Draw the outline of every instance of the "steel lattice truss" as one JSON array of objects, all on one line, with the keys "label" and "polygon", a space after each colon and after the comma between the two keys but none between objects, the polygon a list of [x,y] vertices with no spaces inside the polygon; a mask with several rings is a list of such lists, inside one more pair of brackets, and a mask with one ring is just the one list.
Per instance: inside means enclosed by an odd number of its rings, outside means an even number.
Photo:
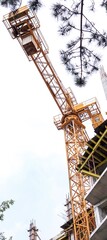
[{"label": "steel lattice truss", "polygon": [[16,12],[5,15],[3,20],[6,27],[10,33],[13,38],[17,38],[20,44],[27,56],[29,60],[32,60],[36,66],[56,103],[60,110],[61,114],[55,117],[54,118],[54,122],[57,128],[65,130],[64,131],[65,142],[67,161],[69,182],[70,194],[72,209],[74,236],[75,240],[89,240],[90,233],[95,229],[95,224],[93,207],[85,201],[85,197],[90,187],[89,177],[87,175],[83,175],[78,171],[78,167],[80,158],[84,152],[86,143],[89,139],[84,126],[82,122],[86,121],[87,119],[91,119],[93,126],[94,127],[98,126],[103,120],[99,107],[95,99],[81,104],[78,104],[74,95],[70,89],[65,89],[55,70],[52,65],[50,60],[48,57],[48,47],[39,29],[40,26],[38,18],[25,6],[17,10]]}]

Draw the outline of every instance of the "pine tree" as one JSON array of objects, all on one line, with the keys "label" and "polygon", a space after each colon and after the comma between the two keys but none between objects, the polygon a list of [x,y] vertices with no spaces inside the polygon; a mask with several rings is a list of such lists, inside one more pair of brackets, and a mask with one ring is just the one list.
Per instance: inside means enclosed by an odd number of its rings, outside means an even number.
[{"label": "pine tree", "polygon": [[[53,4],[52,9],[52,13],[54,17],[58,19],[61,24],[59,27],[59,32],[61,36],[66,36],[69,34],[70,41],[66,44],[66,46],[65,50],[61,50],[60,53],[61,59],[67,70],[68,71],[74,76],[75,84],[79,86],[84,86],[89,75],[93,72],[98,70],[99,68],[99,63],[101,59],[100,53],[99,55],[98,52],[99,47],[106,47],[107,45],[107,33],[103,31],[101,32],[95,27],[95,23],[94,23],[89,19],[85,13],[86,6],[88,5],[86,0],[79,0],[71,1],[73,3],[68,7],[67,1],[68,2],[70,1],[65,0],[64,4],[60,3]],[[95,12],[95,2],[93,0],[89,1],[91,2],[89,9],[91,12]],[[103,0],[103,3],[101,0],[101,7],[105,7],[105,8],[107,12],[107,1]],[[95,42],[96,42],[98,47],[96,52],[93,46],[94,41]]]}]

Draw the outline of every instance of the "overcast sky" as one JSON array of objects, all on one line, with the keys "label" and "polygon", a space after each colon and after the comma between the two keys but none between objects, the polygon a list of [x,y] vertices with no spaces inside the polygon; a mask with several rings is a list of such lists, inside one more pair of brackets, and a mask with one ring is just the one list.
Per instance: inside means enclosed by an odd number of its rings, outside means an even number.
[{"label": "overcast sky", "polygon": [[[27,230],[32,219],[36,221],[37,226],[41,239],[47,240],[59,233],[60,229],[60,225],[64,223],[64,207],[66,196],[69,192],[64,138],[63,131],[58,131],[53,122],[53,116],[59,114],[59,111],[46,86],[39,74],[34,64],[27,59],[17,40],[12,40],[2,21],[3,14],[8,13],[8,10],[1,8],[0,19],[0,105],[0,202],[7,199],[15,199],[14,205],[6,212],[4,221],[0,225],[0,231],[5,232],[7,237],[12,236],[16,240],[28,240],[28,234]],[[61,80],[66,87],[71,87],[79,103],[85,101],[93,97],[97,97],[101,107],[104,118],[106,118],[105,113],[107,110],[107,105],[103,91],[99,72],[91,76],[85,88],[78,88],[75,86],[71,75],[66,72],[64,67],[60,61],[59,55],[58,51],[64,43],[62,38],[57,34],[57,22],[52,18],[50,9],[52,0],[48,4],[44,5],[38,15],[41,25],[41,30],[49,46],[49,56],[53,65]],[[103,50],[103,56],[102,63],[106,70],[106,58],[107,50]],[[87,131],[92,138],[93,131],[89,122],[87,125]]]}]

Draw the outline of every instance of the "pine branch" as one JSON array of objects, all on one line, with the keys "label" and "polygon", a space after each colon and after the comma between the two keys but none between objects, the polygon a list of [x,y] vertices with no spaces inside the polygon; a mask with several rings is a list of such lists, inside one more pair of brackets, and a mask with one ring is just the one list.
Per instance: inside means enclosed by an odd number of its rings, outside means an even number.
[{"label": "pine branch", "polygon": [[105,8],[105,9],[107,13],[107,0],[103,0],[101,4],[101,6]]},{"label": "pine branch", "polygon": [[[60,26],[59,33],[63,36],[65,36],[72,31],[76,31],[75,32],[73,35],[73,32],[71,36],[71,40],[66,46],[66,50],[60,51],[60,53],[61,59],[67,70],[73,74],[75,78],[75,82],[76,81],[81,84],[85,84],[87,78],[93,71],[97,71],[98,69],[99,62],[101,59],[101,57],[97,55],[94,51],[92,43],[94,42],[96,43],[98,47],[106,47],[107,45],[107,36],[106,32],[101,33],[95,26],[95,23],[94,23],[85,15],[83,11],[84,1],[82,0],[80,1],[74,1],[73,6],[72,4],[71,9],[66,7],[64,4],[54,4],[53,15],[59,19],[62,23],[61,28]],[[72,21],[74,16],[80,17],[80,26],[76,25]],[[95,4],[94,0],[92,0],[92,3],[90,7],[91,11],[95,11]],[[74,34],[79,33],[79,38]],[[74,40],[74,36],[76,36],[75,39]],[[80,52],[78,55],[78,51]],[[81,83],[79,82],[82,81]]]},{"label": "pine branch", "polygon": [[29,0],[28,3],[30,9],[34,11],[38,11],[42,6],[42,5],[41,1],[37,0]]},{"label": "pine branch", "polygon": [[0,5],[4,7],[12,9],[11,10],[11,11],[15,11],[16,10],[21,6],[22,2],[22,0],[1,0]]},{"label": "pine branch", "polygon": [[6,240],[6,237],[5,237],[3,232],[0,232],[0,240]]},{"label": "pine branch", "polygon": [[83,50],[82,45],[83,36],[82,38],[83,33],[82,29],[83,21],[83,1],[85,0],[82,0],[81,3],[81,11],[80,24],[80,60],[81,70],[80,68],[81,74],[81,80],[82,78],[82,48]]},{"label": "pine branch", "polygon": [[2,221],[4,217],[4,213],[9,207],[10,209],[10,206],[14,204],[14,201],[12,200],[6,200],[8,201],[3,201],[0,206],[0,220]]},{"label": "pine branch", "polygon": [[[0,5],[4,7],[11,8],[11,11],[15,11],[21,6],[22,2],[22,0],[1,0],[0,3]],[[41,0],[28,0],[28,5],[31,10],[36,11],[40,9],[42,5]]]}]

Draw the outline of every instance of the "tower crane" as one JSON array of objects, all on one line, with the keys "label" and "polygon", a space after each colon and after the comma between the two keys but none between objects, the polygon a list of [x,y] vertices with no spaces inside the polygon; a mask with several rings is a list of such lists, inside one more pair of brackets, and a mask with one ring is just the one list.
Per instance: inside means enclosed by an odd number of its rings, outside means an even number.
[{"label": "tower crane", "polygon": [[86,173],[84,174],[78,172],[78,168],[79,160],[84,151],[85,145],[88,140],[88,136],[85,127],[83,123],[89,119],[91,119],[93,127],[94,129],[98,126],[103,122],[103,118],[97,100],[94,98],[84,102],[78,104],[76,99],[73,93],[70,88],[66,89],[63,85],[54,68],[48,56],[49,51],[48,46],[40,30],[40,23],[37,16],[27,6],[23,6],[17,10],[8,14],[3,17],[3,21],[10,34],[13,39],[17,38],[28,59],[33,61],[46,85],[50,92],[60,111],[60,114],[54,117],[54,122],[58,130],[63,129],[64,131],[65,144],[67,160],[68,172],[69,183],[70,195],[72,210],[74,240],[89,240],[90,233],[92,232],[95,227],[94,214],[93,207],[88,204],[85,200],[85,196],[90,187],[89,177]]}]

